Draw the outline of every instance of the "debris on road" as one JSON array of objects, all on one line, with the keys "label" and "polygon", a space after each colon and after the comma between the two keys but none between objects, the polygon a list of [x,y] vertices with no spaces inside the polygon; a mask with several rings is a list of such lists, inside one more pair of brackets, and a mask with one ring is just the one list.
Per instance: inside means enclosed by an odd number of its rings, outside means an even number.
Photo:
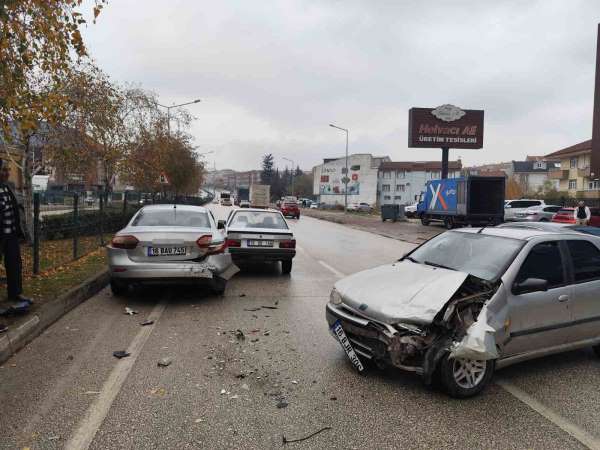
[{"label": "debris on road", "polygon": [[128,307],[125,307],[125,311],[124,314],[129,315],[133,315],[138,314],[138,312]]},{"label": "debris on road", "polygon": [[243,390],[249,390],[249,388],[248,384],[244,383],[241,387]]},{"label": "debris on road", "polygon": [[258,311],[262,308],[258,307],[256,308],[244,308],[244,311]]},{"label": "debris on road", "polygon": [[157,362],[159,363],[157,363],[159,367],[168,367],[172,362],[172,358],[166,357],[167,358],[162,358],[162,359]]},{"label": "debris on road", "polygon": [[288,402],[284,399],[280,399],[276,406],[277,406],[278,409],[282,409],[287,407],[288,406]]},{"label": "debris on road", "polygon": [[251,342],[254,343],[259,341],[259,338],[254,338],[256,339],[251,339]]},{"label": "debris on road", "polygon": [[270,335],[270,331],[266,330],[263,334],[264,336],[268,336]]},{"label": "debris on road", "polygon": [[288,443],[305,441],[324,431],[333,429],[331,428],[333,427],[326,426],[328,427],[324,427],[317,431],[307,436],[302,438],[292,439],[287,439],[283,434],[282,439],[284,445]]},{"label": "debris on road", "polygon": [[154,324],[154,320],[146,320],[139,325],[143,326],[146,326]]},{"label": "debris on road", "polygon": [[291,383],[297,385],[298,383],[298,381],[294,380],[292,380]]},{"label": "debris on road", "polygon": [[235,335],[238,340],[245,340],[245,336],[242,330],[238,329],[235,331]]},{"label": "debris on road", "polygon": [[242,373],[240,373],[236,375],[236,378],[241,379],[245,378],[246,376],[246,374]]},{"label": "debris on road", "polygon": [[203,422],[203,419],[199,418],[194,421],[195,423],[199,423]]},{"label": "debris on road", "polygon": [[243,293],[238,296],[240,297],[246,297],[246,295],[247,294]]},{"label": "debris on road", "polygon": [[226,390],[224,389],[222,389],[220,393],[222,395],[226,394]]},{"label": "debris on road", "polygon": [[121,351],[117,351],[113,352],[113,356],[119,359],[124,358],[130,356],[130,353],[127,352],[122,350]]},{"label": "debris on road", "polygon": [[332,396],[331,395],[330,400],[335,401],[337,400],[337,397],[336,396]]},{"label": "debris on road", "polygon": [[267,309],[278,309],[278,307],[276,306],[266,306],[265,305],[261,306],[262,308]]}]

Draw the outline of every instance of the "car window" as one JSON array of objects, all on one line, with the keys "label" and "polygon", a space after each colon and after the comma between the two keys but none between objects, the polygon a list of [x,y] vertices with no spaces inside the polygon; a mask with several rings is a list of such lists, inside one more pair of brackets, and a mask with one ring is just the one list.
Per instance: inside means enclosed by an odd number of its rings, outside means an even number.
[{"label": "car window", "polygon": [[558,214],[562,214],[573,215],[574,210],[573,209],[561,208],[558,212]]},{"label": "car window", "polygon": [[143,226],[147,227],[154,226],[193,227],[206,228],[211,228],[209,217],[206,212],[200,211],[183,210],[175,208],[164,209],[152,209],[142,210],[132,221],[131,226]]},{"label": "car window", "polygon": [[575,281],[583,281],[600,278],[600,250],[590,242],[579,240],[569,240],[567,244],[573,265],[574,277]]},{"label": "car window", "polygon": [[518,284],[529,278],[533,278],[542,279],[548,281],[548,287],[553,287],[564,284],[564,267],[560,252],[558,241],[552,241],[538,244],[531,249],[518,274],[516,281]]},{"label": "car window", "polygon": [[554,206],[550,206],[552,207],[548,207],[544,208],[544,212],[558,212],[561,208],[562,207]]},{"label": "car window", "polygon": [[527,208],[535,206],[539,206],[542,204],[541,201],[527,200],[522,200],[518,201],[514,201],[510,203],[511,208]]},{"label": "car window", "polygon": [[284,229],[288,229],[287,225],[281,214],[277,212],[255,211],[240,211],[236,211],[229,224],[229,227],[234,228],[261,228]]}]

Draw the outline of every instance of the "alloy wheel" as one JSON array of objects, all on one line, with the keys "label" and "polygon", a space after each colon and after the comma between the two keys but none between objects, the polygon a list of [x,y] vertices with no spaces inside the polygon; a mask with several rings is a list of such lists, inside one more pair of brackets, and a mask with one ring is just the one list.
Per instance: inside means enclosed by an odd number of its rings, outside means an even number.
[{"label": "alloy wheel", "polygon": [[487,364],[485,360],[481,361],[477,360],[465,359],[458,358],[453,360],[453,374],[455,382],[461,387],[466,389],[470,389],[478,386],[484,378]]}]

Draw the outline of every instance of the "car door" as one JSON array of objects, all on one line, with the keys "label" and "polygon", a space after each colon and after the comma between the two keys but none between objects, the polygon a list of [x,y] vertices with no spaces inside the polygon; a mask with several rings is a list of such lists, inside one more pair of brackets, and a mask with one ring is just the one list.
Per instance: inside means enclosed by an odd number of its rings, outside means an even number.
[{"label": "car door", "polygon": [[[572,319],[569,304],[572,286],[570,285],[565,263],[566,259],[565,251],[558,240],[552,240],[538,243],[530,247],[527,255],[521,265],[509,288],[508,301],[509,313],[507,323],[509,338],[504,347],[503,356],[510,356],[529,352],[562,344],[569,341],[568,334],[568,327]],[[546,291],[531,292],[516,294],[514,287],[516,283],[520,283],[530,278],[544,279],[549,283]]]},{"label": "car door", "polygon": [[566,241],[573,277],[572,300],[569,302],[573,317],[573,323],[571,327],[571,332],[575,341],[590,339],[600,336],[600,248],[588,239],[574,239]]}]

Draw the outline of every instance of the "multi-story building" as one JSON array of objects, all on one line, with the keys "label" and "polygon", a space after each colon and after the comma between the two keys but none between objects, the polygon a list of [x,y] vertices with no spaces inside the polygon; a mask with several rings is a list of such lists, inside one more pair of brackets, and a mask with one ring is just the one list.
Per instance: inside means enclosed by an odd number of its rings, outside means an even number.
[{"label": "multi-story building", "polygon": [[519,186],[524,196],[532,196],[545,190],[547,186],[545,182],[550,181],[550,187],[559,190],[558,180],[549,178],[549,174],[561,168],[559,160],[551,160],[539,159],[541,160],[512,161],[512,177]]},{"label": "multi-story building", "polygon": [[588,140],[578,144],[562,149],[546,155],[548,159],[560,160],[560,168],[549,172],[549,179],[558,181],[558,190],[562,192],[567,192],[569,197],[576,198],[600,199],[600,192],[599,188],[598,175],[592,177],[590,167],[590,163],[592,147],[592,141]]},{"label": "multi-story building", "polygon": [[[394,204],[407,205],[418,201],[420,195],[425,189],[426,181],[434,179],[439,179],[441,176],[441,161],[405,162],[393,162],[389,161],[381,163],[378,173],[378,190],[379,204]],[[462,164],[459,159],[458,161],[449,161],[449,167],[448,178],[460,177]]]},{"label": "multi-story building", "polygon": [[[377,202],[378,171],[381,164],[391,160],[388,156],[375,157],[370,154],[354,154],[348,156],[348,184],[348,203],[367,203],[373,205]],[[346,157],[324,159],[323,164],[313,167],[313,194],[318,197],[318,202],[330,205],[344,205],[345,199],[345,177]]]}]

